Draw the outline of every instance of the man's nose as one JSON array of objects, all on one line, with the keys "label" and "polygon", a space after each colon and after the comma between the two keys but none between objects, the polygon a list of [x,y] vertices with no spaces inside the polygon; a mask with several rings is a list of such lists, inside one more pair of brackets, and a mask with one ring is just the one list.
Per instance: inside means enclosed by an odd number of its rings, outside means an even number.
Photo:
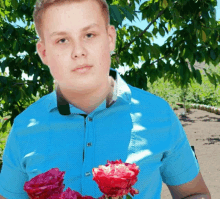
[{"label": "man's nose", "polygon": [[86,52],[85,47],[83,43],[84,42],[78,42],[77,44],[75,43],[73,47],[72,54],[72,58],[80,57],[81,56],[85,56]]}]

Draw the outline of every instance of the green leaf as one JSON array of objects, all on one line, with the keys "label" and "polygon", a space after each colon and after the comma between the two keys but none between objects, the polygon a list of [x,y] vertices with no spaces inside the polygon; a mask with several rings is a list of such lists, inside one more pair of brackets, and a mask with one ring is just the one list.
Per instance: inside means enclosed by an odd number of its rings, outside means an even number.
[{"label": "green leaf", "polygon": [[162,6],[163,8],[167,8],[168,7],[168,3],[167,0],[163,0]]},{"label": "green leaf", "polygon": [[0,129],[0,132],[6,132],[8,123],[11,121],[9,119],[5,121]]},{"label": "green leaf", "polygon": [[132,199],[132,197],[128,195],[126,195],[126,199]]},{"label": "green leaf", "polygon": [[18,8],[18,1],[16,0],[11,0],[12,6],[15,10],[16,9]]},{"label": "green leaf", "polygon": [[127,19],[128,19],[132,22],[134,20],[134,16],[125,8],[127,7],[120,7],[120,8],[124,13]]},{"label": "green leaf", "polygon": [[145,59],[145,60],[149,58],[149,46],[145,45],[147,44],[142,43],[141,48],[143,56]]},{"label": "green leaf", "polygon": [[216,86],[216,79],[214,75],[212,76],[208,73],[205,71],[208,78],[211,83]]},{"label": "green leaf", "polygon": [[18,43],[16,39],[13,43],[13,50],[16,51],[17,51],[17,44],[18,46],[17,42]]},{"label": "green leaf", "polygon": [[184,48],[181,53],[181,57],[184,57],[186,59],[188,57],[185,57],[186,49],[187,48]]},{"label": "green leaf", "polygon": [[28,7],[30,7],[30,1],[32,0],[28,0]]},{"label": "green leaf", "polygon": [[154,58],[159,59],[160,54],[160,50],[159,52],[158,49],[154,46],[150,46],[151,54],[154,55],[150,57],[156,57]]},{"label": "green leaf", "polygon": [[218,43],[219,42],[212,42],[212,48],[215,49],[219,46]]},{"label": "green leaf", "polygon": [[142,55],[141,57],[141,61],[145,61],[144,57]]},{"label": "green leaf", "polygon": [[159,29],[160,36],[161,34],[162,38],[165,34],[165,32],[163,28],[161,26]]},{"label": "green leaf", "polygon": [[211,60],[216,60],[216,55],[214,50],[212,48],[210,51],[210,57],[213,59]]},{"label": "green leaf", "polygon": [[166,72],[170,71],[170,63],[166,63],[165,66],[165,70]]},{"label": "green leaf", "polygon": [[1,8],[5,9],[5,5],[3,0],[1,0],[0,3]]},{"label": "green leaf", "polygon": [[5,6],[8,7],[12,4],[11,3],[10,0],[5,0]]},{"label": "green leaf", "polygon": [[7,39],[10,37],[14,30],[14,27],[11,25],[9,25],[6,32],[2,35]]},{"label": "green leaf", "polygon": [[190,66],[192,70],[194,78],[196,79],[197,76],[195,68],[193,67],[194,66],[190,64]]},{"label": "green leaf", "polygon": [[27,91],[29,96],[31,96],[33,93],[33,85],[29,84],[28,86],[28,90]]},{"label": "green leaf", "polygon": [[37,79],[39,75],[37,70],[34,74],[33,81],[35,85],[37,83]]},{"label": "green leaf", "polygon": [[154,36],[155,34],[155,37],[158,32],[158,29],[156,28],[154,28],[152,32]]},{"label": "green leaf", "polygon": [[219,84],[220,84],[220,75],[216,74],[215,74]]},{"label": "green leaf", "polygon": [[29,71],[28,76],[32,76],[34,73],[34,69],[35,71],[34,66],[33,66],[29,68]]},{"label": "green leaf", "polygon": [[172,36],[169,36],[167,40],[165,41],[168,43],[172,40]]},{"label": "green leaf", "polygon": [[202,79],[200,71],[197,69],[196,72],[196,80],[201,86],[202,82]]},{"label": "green leaf", "polygon": [[172,27],[172,24],[168,23],[168,31],[171,31]]},{"label": "green leaf", "polygon": [[7,77],[1,76],[0,77],[0,83],[2,83],[6,85],[7,83]]},{"label": "green leaf", "polygon": [[147,30],[144,34],[145,36],[146,34],[146,36],[151,38],[152,36],[153,35],[149,32]]},{"label": "green leaf", "polygon": [[203,62],[204,58],[201,53],[201,51],[200,53],[199,51],[195,53],[196,60],[200,63]]},{"label": "green leaf", "polygon": [[172,56],[173,60],[176,60],[178,57],[178,50],[176,50],[174,51]]},{"label": "green leaf", "polygon": [[140,38],[136,37],[135,39],[137,46],[140,46]]},{"label": "green leaf", "polygon": [[7,60],[4,60],[1,64],[1,70],[4,74],[5,70],[5,69],[7,65]]},{"label": "green leaf", "polygon": [[1,8],[0,10],[0,14],[1,18],[5,19],[3,18],[5,18],[5,13],[1,11]]},{"label": "green leaf", "polygon": [[187,56],[189,60],[191,65],[194,65],[193,61],[194,57],[194,55],[190,49],[188,47],[186,50],[186,58]]},{"label": "green leaf", "polygon": [[17,102],[18,101],[21,99],[21,93],[19,89],[18,88],[15,92],[16,96],[15,98]]},{"label": "green leaf", "polygon": [[24,12],[28,7],[24,4],[21,6],[21,8]]},{"label": "green leaf", "polygon": [[[5,104],[6,102],[3,100],[1,100],[1,104]],[[1,92],[1,91],[0,90],[0,92]]]},{"label": "green leaf", "polygon": [[111,5],[110,7],[111,13],[116,21],[120,24],[122,23],[123,19],[119,9],[117,5]]},{"label": "green leaf", "polygon": [[12,103],[11,104],[14,102],[14,98],[10,95],[8,97],[8,103]]},{"label": "green leaf", "polygon": [[185,75],[184,71],[185,73],[184,67],[186,66],[182,63],[180,63],[179,67],[179,71],[180,75],[182,78],[183,80],[185,76]]},{"label": "green leaf", "polygon": [[202,30],[202,38],[203,42],[206,42],[207,39],[205,31]]},{"label": "green leaf", "polygon": [[43,75],[43,77],[41,77],[42,84],[45,84],[46,83],[46,79]]}]

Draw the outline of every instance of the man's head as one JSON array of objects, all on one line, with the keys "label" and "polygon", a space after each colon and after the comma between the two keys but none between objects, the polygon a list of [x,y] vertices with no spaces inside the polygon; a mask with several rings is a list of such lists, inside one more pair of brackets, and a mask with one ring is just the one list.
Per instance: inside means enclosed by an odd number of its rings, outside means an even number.
[{"label": "man's head", "polygon": [[[38,32],[40,39],[37,44],[37,51],[43,63],[49,66],[52,75],[61,88],[72,91],[88,93],[107,84],[111,62],[110,51],[114,51],[115,47],[116,35],[115,27],[108,24],[109,20],[108,7],[106,16],[105,6],[108,6],[104,0],[41,0],[42,4],[38,4],[39,8],[35,7],[34,18],[36,31]],[[83,74],[73,71],[75,69],[84,64],[92,65],[88,73]]]},{"label": "man's head", "polygon": [[[36,2],[34,11],[33,16],[35,25],[35,29],[40,39],[40,40],[44,41],[44,36],[42,32],[43,20],[43,16],[45,12],[50,6],[62,4],[68,2],[81,2],[85,0],[37,0]],[[106,27],[106,31],[110,23],[109,8],[107,3],[106,0],[96,0],[101,10],[103,17],[105,21]]]}]

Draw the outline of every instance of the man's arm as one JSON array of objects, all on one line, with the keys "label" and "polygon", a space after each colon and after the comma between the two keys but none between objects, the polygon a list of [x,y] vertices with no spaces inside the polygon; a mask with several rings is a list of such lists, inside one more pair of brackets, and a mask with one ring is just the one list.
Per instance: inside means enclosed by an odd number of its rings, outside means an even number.
[{"label": "man's arm", "polygon": [[190,196],[183,199],[211,199],[211,195],[209,194],[207,195],[201,194],[198,195]]},{"label": "man's arm", "polygon": [[4,197],[0,195],[0,199],[7,199],[5,198]]},{"label": "man's arm", "polygon": [[167,185],[173,198],[174,199],[204,199],[211,199],[211,196],[209,191],[206,185],[200,172],[199,173],[192,181],[178,186],[173,186]]}]

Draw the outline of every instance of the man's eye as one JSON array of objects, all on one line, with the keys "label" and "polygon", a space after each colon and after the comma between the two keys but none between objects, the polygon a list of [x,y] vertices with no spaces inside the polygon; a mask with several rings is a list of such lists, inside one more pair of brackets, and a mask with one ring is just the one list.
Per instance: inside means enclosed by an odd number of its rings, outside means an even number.
[{"label": "man's eye", "polygon": [[[60,39],[57,43],[61,43],[59,42],[61,41],[65,41],[67,39],[62,38],[64,39]],[[61,42],[62,43],[64,42]]]},{"label": "man's eye", "polygon": [[[95,35],[91,33],[89,33],[88,35],[87,33],[87,37],[89,35],[93,35],[94,38]],[[90,36],[90,38],[91,38],[91,37]]]}]

